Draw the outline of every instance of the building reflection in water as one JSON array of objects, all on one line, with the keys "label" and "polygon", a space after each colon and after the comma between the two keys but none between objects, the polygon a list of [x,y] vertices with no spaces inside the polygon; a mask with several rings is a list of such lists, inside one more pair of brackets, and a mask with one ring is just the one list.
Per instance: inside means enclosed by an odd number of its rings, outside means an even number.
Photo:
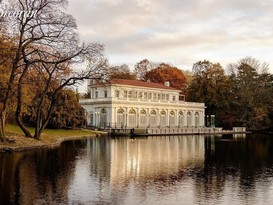
[{"label": "building reflection in water", "polygon": [[85,203],[110,202],[118,204],[122,202],[138,200],[145,200],[148,193],[153,191],[157,192],[174,192],[174,189],[179,189],[179,186],[172,186],[172,184],[184,178],[186,173],[191,169],[197,168],[202,169],[204,160],[204,137],[196,136],[163,136],[159,137],[153,137],[132,139],[123,137],[110,139],[106,137],[102,138],[92,138],[87,141],[87,145],[86,154],[77,159],[74,172],[70,184],[68,192],[70,203]]},{"label": "building reflection in water", "polygon": [[144,180],[145,182],[147,178],[154,178],[154,180],[166,178],[170,175],[175,174],[186,169],[203,166],[204,158],[204,138],[197,136],[162,136],[158,137],[151,137],[140,139],[142,138],[127,140],[119,138],[112,140],[111,145],[111,183],[114,184],[119,183],[120,179],[124,181],[136,180],[139,181]]}]

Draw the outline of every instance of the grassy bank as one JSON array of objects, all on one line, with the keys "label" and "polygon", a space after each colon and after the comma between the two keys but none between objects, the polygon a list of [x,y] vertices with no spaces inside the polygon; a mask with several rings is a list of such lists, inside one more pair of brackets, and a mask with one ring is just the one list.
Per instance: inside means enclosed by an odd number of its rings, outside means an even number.
[{"label": "grassy bank", "polygon": [[[0,142],[0,151],[7,150],[15,150],[13,151],[20,150],[31,149],[31,148],[48,146],[55,145],[59,144],[62,141],[69,139],[76,139],[87,136],[95,136],[100,133],[85,129],[69,130],[46,129],[45,128],[44,132],[39,140],[24,137],[23,133],[20,128],[16,125],[7,125],[6,130],[7,135],[10,140],[11,138],[12,143],[4,142],[5,143]],[[34,131],[34,128],[29,128],[30,131],[33,135]]]}]

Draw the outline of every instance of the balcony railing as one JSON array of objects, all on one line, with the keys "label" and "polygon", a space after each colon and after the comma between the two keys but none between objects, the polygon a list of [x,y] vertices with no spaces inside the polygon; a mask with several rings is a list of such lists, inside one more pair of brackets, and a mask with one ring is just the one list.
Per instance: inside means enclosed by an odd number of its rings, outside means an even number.
[{"label": "balcony railing", "polygon": [[181,101],[163,100],[146,99],[134,98],[125,98],[110,97],[106,98],[102,98],[84,99],[80,99],[79,103],[80,102],[82,104],[94,103],[99,102],[119,101],[130,102],[154,103],[166,104],[170,104],[175,105],[173,104],[187,105],[204,106],[205,106],[204,103],[191,102]]}]

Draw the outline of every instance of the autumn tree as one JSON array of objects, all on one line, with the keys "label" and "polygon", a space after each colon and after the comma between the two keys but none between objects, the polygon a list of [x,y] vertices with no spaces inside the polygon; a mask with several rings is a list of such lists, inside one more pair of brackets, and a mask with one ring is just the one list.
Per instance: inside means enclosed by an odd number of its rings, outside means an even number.
[{"label": "autumn tree", "polygon": [[129,66],[125,64],[118,66],[113,66],[109,67],[109,69],[107,71],[107,78],[110,79],[125,79],[134,80],[136,79],[136,75],[134,73],[130,71]]},{"label": "autumn tree", "polygon": [[[42,106],[44,97],[48,94],[50,85],[53,78],[60,77],[59,85],[55,87],[55,90],[51,91],[51,102],[47,117],[40,121],[37,117],[37,125],[35,133],[35,138],[39,139],[41,133],[48,122],[48,118],[52,110],[56,103],[57,96],[60,90],[67,86],[73,85],[80,80],[92,78],[94,73],[94,68],[90,71],[72,72],[67,72],[69,67],[77,61],[81,61],[88,56],[92,56],[92,60],[100,57],[103,49],[102,45],[96,44],[80,45],[76,31],[76,24],[73,17],[63,12],[67,2],[66,0],[36,0],[32,1],[24,0],[15,0],[10,3],[10,8],[14,10],[25,11],[35,11],[35,15],[19,15],[16,17],[10,17],[9,22],[10,28],[13,32],[11,37],[15,39],[14,42],[12,61],[7,88],[3,101],[3,105],[0,111],[0,136],[3,141],[5,135],[4,130],[7,108],[12,95],[12,88],[16,86],[17,95],[16,120],[19,126],[28,137],[33,137],[22,122],[22,109],[24,102],[24,84],[30,71],[38,68],[43,70],[42,74],[45,74],[45,86],[41,88],[41,96],[38,102]],[[95,67],[101,64],[96,60]],[[39,105],[36,111],[39,112]]]},{"label": "autumn tree", "polygon": [[145,73],[144,78],[145,81],[149,81],[163,84],[168,81],[169,82],[171,87],[179,89],[185,94],[186,90],[187,84],[186,78],[182,71],[176,67],[163,63],[161,63],[158,67],[149,71]]},{"label": "autumn tree", "polygon": [[[47,127],[56,129],[65,128],[70,128],[81,127],[85,125],[85,112],[84,108],[82,108],[78,101],[76,93],[73,90],[69,89],[64,89],[62,90],[61,90],[59,96],[58,94],[56,105],[53,110],[48,123]],[[34,101],[28,106],[29,112],[27,112],[24,116],[24,122],[33,126],[36,126],[36,121],[37,117],[36,114],[37,114],[35,105],[36,103],[34,98]],[[45,105],[43,112],[45,113],[47,112]]]},{"label": "autumn tree", "polygon": [[158,67],[159,65],[159,63],[157,63],[147,60],[149,59],[146,59],[142,60],[140,62],[136,63],[134,71],[135,75],[136,73],[136,78],[139,80],[145,80],[145,74],[149,71]]},{"label": "autumn tree", "polygon": [[229,78],[232,83],[232,88],[230,91],[230,95],[232,98],[231,106],[233,108],[236,121],[233,123],[235,124],[248,127],[250,129],[263,129],[267,128],[270,123],[269,113],[270,113],[272,101],[272,75],[268,73],[269,67],[267,63],[262,63],[258,60],[251,57],[247,57],[240,60],[236,63],[228,65],[228,69],[230,72]]},{"label": "autumn tree", "polygon": [[[0,71],[1,75],[0,82],[0,112],[1,114],[4,109],[5,113],[3,119],[4,119],[0,124],[0,141],[4,140],[5,126],[6,120],[11,113],[15,108],[16,104],[14,103],[16,95],[15,91],[14,86],[8,88],[8,85],[10,73],[10,68],[12,65],[12,56],[14,55],[13,46],[13,39],[9,36],[6,23],[3,18],[0,18]],[[9,102],[5,102],[6,96],[8,92],[9,88],[10,96],[11,100]]]},{"label": "autumn tree", "polygon": [[193,66],[193,78],[188,88],[188,101],[204,102],[206,106],[206,115],[216,115],[217,121],[218,124],[221,119],[218,114],[222,111],[226,110],[229,104],[229,90],[230,84],[228,79],[222,66],[218,63],[213,63],[209,61],[206,60],[197,62]]}]

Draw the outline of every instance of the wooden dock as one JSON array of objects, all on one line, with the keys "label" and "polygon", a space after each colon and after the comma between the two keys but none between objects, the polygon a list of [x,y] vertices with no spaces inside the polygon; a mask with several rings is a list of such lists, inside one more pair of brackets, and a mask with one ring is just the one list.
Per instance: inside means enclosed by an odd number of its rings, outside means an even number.
[{"label": "wooden dock", "polygon": [[205,127],[199,128],[179,128],[175,127],[173,128],[118,128],[120,129],[113,128],[108,130],[109,135],[114,136],[132,136],[136,137],[141,136],[155,136],[176,135],[213,135],[232,134],[244,134],[248,133],[244,127],[236,127],[231,130],[224,130],[221,128],[209,128]]}]

